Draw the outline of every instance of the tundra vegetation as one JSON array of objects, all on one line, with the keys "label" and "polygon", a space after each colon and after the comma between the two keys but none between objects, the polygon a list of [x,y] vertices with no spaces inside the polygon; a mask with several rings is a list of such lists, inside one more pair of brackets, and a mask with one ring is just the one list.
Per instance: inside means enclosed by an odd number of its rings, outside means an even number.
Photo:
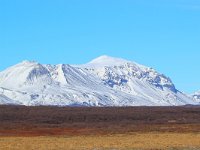
[{"label": "tundra vegetation", "polygon": [[137,149],[152,150],[181,150],[185,149],[194,150],[200,149],[200,107],[196,106],[164,107],[85,107],[61,107],[39,106],[35,107],[17,106],[0,106],[0,150],[11,149],[19,150],[28,149],[50,149],[54,150],[59,149],[97,149],[101,150],[114,149],[121,150],[128,149],[133,150]]}]

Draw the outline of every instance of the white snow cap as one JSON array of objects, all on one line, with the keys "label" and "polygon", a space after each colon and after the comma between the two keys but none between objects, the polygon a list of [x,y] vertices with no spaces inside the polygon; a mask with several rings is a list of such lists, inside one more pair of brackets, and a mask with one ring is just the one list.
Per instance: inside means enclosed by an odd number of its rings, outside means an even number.
[{"label": "white snow cap", "polygon": [[126,64],[131,64],[137,66],[141,68],[148,68],[142,65],[138,64],[135,62],[120,58],[113,57],[105,55],[103,55],[101,56],[96,58],[89,62],[89,63],[82,65],[83,67],[96,68],[103,67],[107,67],[122,66]]},{"label": "white snow cap", "polygon": [[131,62],[124,59],[112,57],[106,55],[102,55],[104,56],[101,56],[92,60],[92,61],[88,63],[90,64],[97,65],[108,66],[112,66],[119,65],[127,63],[131,63]]}]

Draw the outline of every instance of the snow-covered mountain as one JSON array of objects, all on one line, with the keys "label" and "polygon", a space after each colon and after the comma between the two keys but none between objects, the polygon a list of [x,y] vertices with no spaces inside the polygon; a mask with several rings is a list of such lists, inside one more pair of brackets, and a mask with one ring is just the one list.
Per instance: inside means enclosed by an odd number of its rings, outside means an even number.
[{"label": "snow-covered mountain", "polygon": [[195,101],[199,103],[200,105],[200,91],[196,92],[195,93],[191,95],[194,100]]},{"label": "snow-covered mountain", "polygon": [[190,104],[196,104],[196,102],[191,98],[176,89],[174,85],[170,79],[164,75],[157,72],[153,69],[139,64],[122,59],[105,56],[102,56],[84,65],[67,65],[63,64],[55,65],[43,65],[36,62],[24,61],[1,72],[0,73],[0,104],[7,104],[38,105],[55,105],[64,106],[68,105],[73,106],[138,106],[144,105],[149,106],[181,105]]}]

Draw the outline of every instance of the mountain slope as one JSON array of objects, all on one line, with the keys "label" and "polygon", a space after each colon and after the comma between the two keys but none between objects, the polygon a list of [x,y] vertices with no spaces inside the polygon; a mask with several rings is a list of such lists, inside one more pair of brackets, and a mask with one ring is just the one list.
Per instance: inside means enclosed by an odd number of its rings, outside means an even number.
[{"label": "mountain slope", "polygon": [[93,60],[89,63],[80,67],[83,68],[92,74],[95,75],[102,80],[104,84],[116,90],[124,92],[135,96],[139,96],[152,102],[156,104],[176,105],[180,105],[188,103],[191,103],[191,99],[187,96],[176,89],[170,78],[169,78],[162,74],[160,74],[153,69],[139,64],[121,59],[109,57],[110,56],[102,56],[98,58]]},{"label": "mountain slope", "polygon": [[12,104],[16,105],[20,105],[20,103],[16,101],[12,100],[9,98],[1,94],[0,95],[0,105],[14,105]]},{"label": "mountain slope", "polygon": [[4,71],[0,72],[0,94],[13,101],[17,104],[30,105],[58,105],[63,106],[67,105],[96,106],[142,106],[140,105],[153,106],[196,104],[193,100],[177,90],[171,80],[167,77],[157,72],[153,69],[122,59],[105,56],[101,56],[87,64],[74,66],[62,64],[56,65],[43,65],[36,62],[25,61],[9,68]]},{"label": "mountain slope", "polygon": [[0,84],[1,94],[5,95],[11,99],[15,100],[25,105],[75,105],[98,106],[104,105],[107,106],[114,106],[127,105],[131,104],[130,102],[133,98],[144,103],[149,103],[142,99],[129,95],[119,92],[117,92],[108,87],[105,87],[103,83],[97,78],[91,75],[84,71],[73,67],[69,65],[42,65],[38,63],[34,62],[30,62],[26,61],[18,64],[0,73]]}]

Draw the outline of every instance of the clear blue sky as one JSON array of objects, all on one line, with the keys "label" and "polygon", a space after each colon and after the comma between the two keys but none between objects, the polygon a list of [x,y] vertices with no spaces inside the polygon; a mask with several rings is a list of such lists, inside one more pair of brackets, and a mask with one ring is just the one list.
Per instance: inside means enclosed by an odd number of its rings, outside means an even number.
[{"label": "clear blue sky", "polygon": [[145,65],[150,66],[165,74],[171,78],[175,84],[177,88],[185,92],[189,93],[200,89],[200,0],[0,0],[0,70],[24,60],[34,60],[43,63],[57,64],[58,63],[81,64],[89,61],[94,58],[104,54],[116,57],[120,57],[138,62]]}]

